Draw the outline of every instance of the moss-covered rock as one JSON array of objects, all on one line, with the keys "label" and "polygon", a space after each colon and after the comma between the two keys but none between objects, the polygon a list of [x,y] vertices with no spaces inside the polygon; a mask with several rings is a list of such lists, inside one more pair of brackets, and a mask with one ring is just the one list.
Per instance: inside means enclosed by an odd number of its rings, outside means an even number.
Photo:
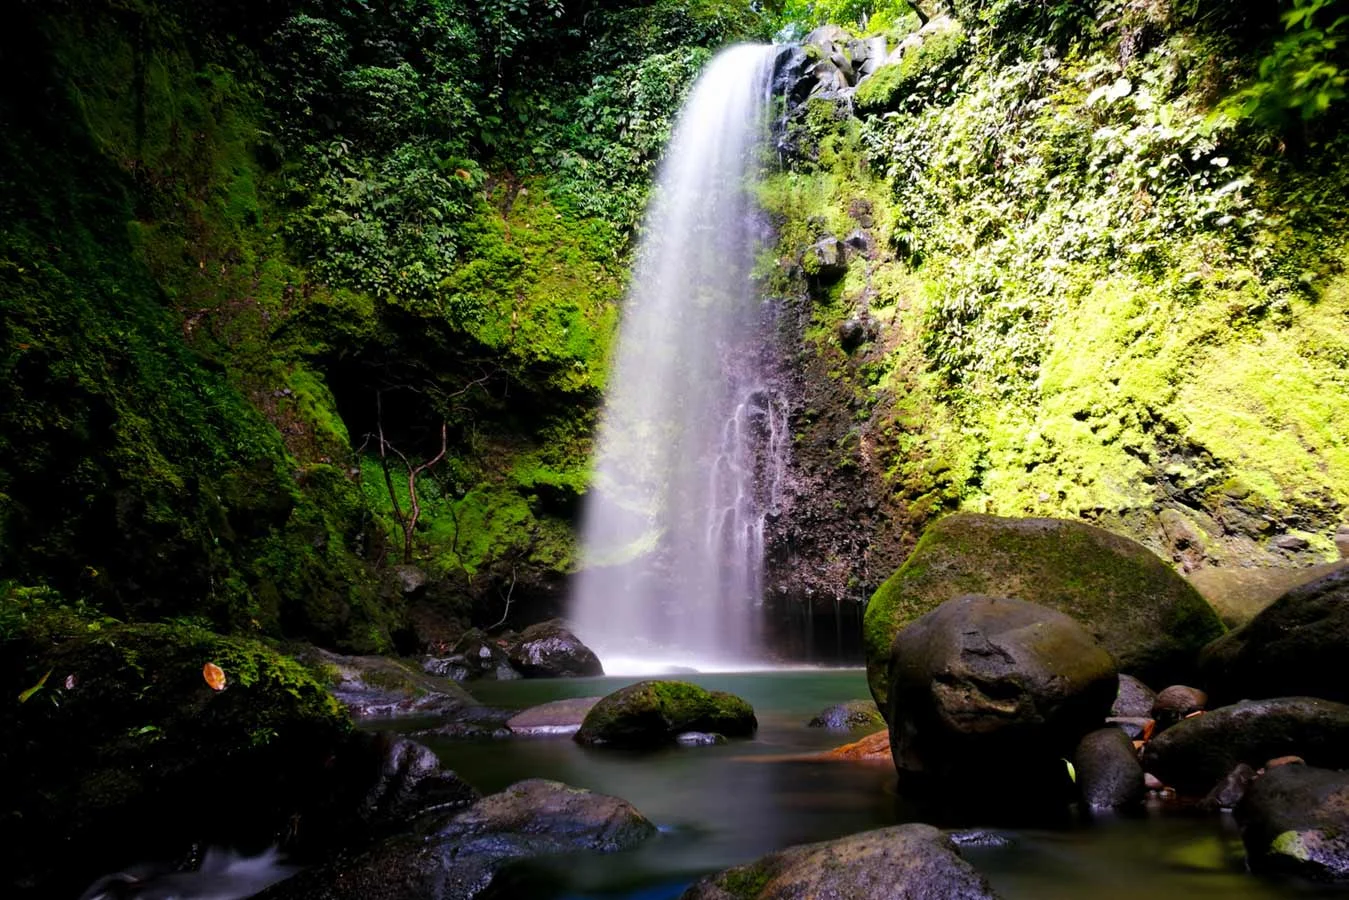
[{"label": "moss-covered rock", "polygon": [[574,738],[582,744],[643,748],[673,743],[680,733],[693,731],[712,732],[734,737],[753,735],[758,722],[751,706],[742,699],[726,692],[710,691],[696,685],[675,681],[644,681],[621,689],[605,697],[590,710]]},{"label": "moss-covered rock", "polygon": [[[0,782],[8,786],[0,818],[0,837],[18,865],[5,871],[4,879],[45,896],[74,896],[96,876],[139,859],[177,856],[193,841],[262,845],[297,830],[304,840],[321,842],[358,812],[371,758],[359,748],[344,710],[306,668],[253,640],[222,637],[200,628],[174,625],[111,625],[69,617],[55,622],[31,622],[0,645]],[[208,684],[207,663],[223,672],[223,683]]]},{"label": "moss-covered rock", "polygon": [[947,517],[927,529],[908,561],[875,592],[865,614],[864,635],[868,682],[881,710],[887,710],[888,689],[887,666],[893,640],[901,628],[955,596],[972,593],[1011,597],[1051,607],[1078,620],[1118,661],[1121,671],[1136,675],[1146,682],[1173,683],[1190,670],[1201,648],[1224,630],[1215,612],[1187,582],[1140,544],[1083,523],[1051,519],[1012,519],[962,513]]}]

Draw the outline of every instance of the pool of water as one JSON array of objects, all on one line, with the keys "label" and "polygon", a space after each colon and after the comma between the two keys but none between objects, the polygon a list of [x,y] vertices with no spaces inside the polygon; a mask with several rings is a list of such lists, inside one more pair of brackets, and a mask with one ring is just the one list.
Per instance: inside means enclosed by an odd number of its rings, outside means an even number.
[{"label": "pool of water", "polygon": [[[868,697],[863,671],[851,669],[684,675],[679,678],[742,696],[754,706],[761,727],[754,738],[711,747],[674,747],[645,754],[583,747],[566,737],[431,742],[445,763],[486,794],[530,776],[553,779],[627,799],[662,828],[659,836],[641,847],[620,854],[571,857],[537,866],[529,875],[529,895],[577,900],[663,900],[675,897],[694,879],[793,844],[824,840],[915,819],[912,810],[897,798],[890,765],[807,761],[798,758],[860,737],[804,727],[809,717],[830,704]],[[997,829],[1011,840],[1008,846],[965,849],[964,856],[985,874],[1005,900],[1223,897],[1244,900],[1319,895],[1319,888],[1246,874],[1239,837],[1230,816],[1197,815],[1158,807],[1133,816],[1110,816],[1060,829]],[[517,710],[560,698],[604,695],[638,678],[606,678],[476,683],[470,689],[483,703]]]}]

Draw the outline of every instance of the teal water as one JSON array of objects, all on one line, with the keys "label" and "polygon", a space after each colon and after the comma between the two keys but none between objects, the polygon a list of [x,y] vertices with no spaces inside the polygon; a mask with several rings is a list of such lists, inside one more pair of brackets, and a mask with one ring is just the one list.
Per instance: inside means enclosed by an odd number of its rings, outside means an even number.
[{"label": "teal water", "polygon": [[[678,747],[642,754],[582,747],[567,737],[432,742],[445,763],[486,794],[528,777],[549,778],[627,799],[662,828],[660,836],[639,848],[619,854],[569,857],[536,865],[521,876],[521,896],[575,900],[662,900],[676,897],[696,878],[789,846],[916,820],[895,794],[893,769],[888,765],[803,761],[791,758],[833,747],[862,736],[804,727],[810,716],[833,703],[868,697],[863,671],[854,669],[684,675],[678,678],[740,695],[753,704],[761,726],[755,738],[712,747]],[[1230,816],[1208,816],[1155,808],[1131,817],[1107,817],[1057,830],[998,828],[1010,846],[965,849],[962,854],[986,875],[1005,900],[1121,900],[1139,898],[1229,898],[1245,900],[1319,895],[1317,887],[1253,876],[1245,872],[1239,836]],[[469,689],[487,705],[517,710],[560,698],[604,695],[638,678],[597,678],[477,683]]]}]

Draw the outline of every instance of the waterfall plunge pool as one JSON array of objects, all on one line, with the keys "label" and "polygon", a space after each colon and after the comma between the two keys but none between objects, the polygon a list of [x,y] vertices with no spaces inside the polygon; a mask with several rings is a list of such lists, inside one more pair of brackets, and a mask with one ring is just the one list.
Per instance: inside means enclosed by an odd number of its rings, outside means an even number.
[{"label": "waterfall plunge pool", "polygon": [[[673,900],[696,878],[795,844],[824,840],[916,819],[896,795],[894,769],[888,764],[794,760],[859,738],[863,732],[832,732],[804,725],[816,713],[829,705],[868,696],[862,669],[789,670],[679,675],[681,679],[741,696],[754,706],[760,725],[755,738],[711,747],[677,747],[642,753],[582,747],[565,736],[458,741],[426,739],[449,767],[487,794],[526,778],[547,778],[625,798],[661,827],[661,835],[635,850],[609,855],[579,855],[531,866],[520,873],[519,896],[568,900]],[[1232,817],[1153,807],[1136,816],[1107,816],[1061,829],[996,828],[1011,843],[1005,847],[966,847],[962,853],[1006,900],[1131,900],[1135,898],[1261,900],[1283,897],[1344,896],[1344,892],[1246,874],[1240,840]],[[639,679],[628,677],[472,683],[470,691],[487,705],[518,710],[557,699],[604,695]]]}]

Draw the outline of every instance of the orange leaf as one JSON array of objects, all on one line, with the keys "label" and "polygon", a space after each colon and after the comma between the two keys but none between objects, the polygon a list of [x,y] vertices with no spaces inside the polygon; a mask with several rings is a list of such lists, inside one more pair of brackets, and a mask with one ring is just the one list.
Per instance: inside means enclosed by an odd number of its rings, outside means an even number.
[{"label": "orange leaf", "polygon": [[220,667],[213,663],[208,662],[203,665],[202,674],[207,685],[212,689],[216,691],[220,691],[224,689],[226,685],[226,680],[224,672]]},{"label": "orange leaf", "polygon": [[466,170],[461,168],[454,171],[457,177],[466,182],[471,179],[471,174]]}]

